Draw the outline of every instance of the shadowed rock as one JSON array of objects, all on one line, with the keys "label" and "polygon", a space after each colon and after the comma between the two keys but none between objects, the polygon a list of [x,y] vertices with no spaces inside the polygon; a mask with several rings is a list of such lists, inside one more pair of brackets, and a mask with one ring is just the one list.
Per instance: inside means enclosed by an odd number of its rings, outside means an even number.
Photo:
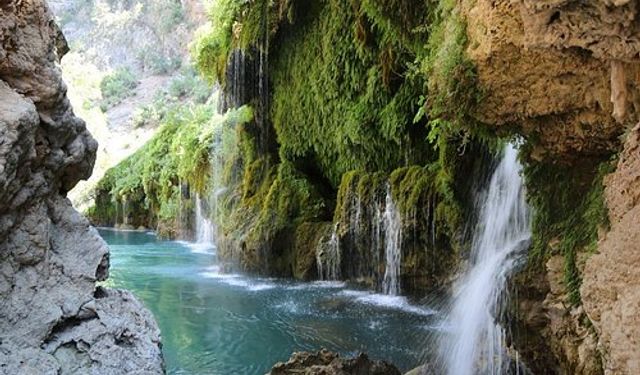
[{"label": "shadowed rock", "polygon": [[303,352],[296,352],[292,356],[286,363],[279,363],[274,366],[269,374],[272,375],[298,375],[302,374],[309,375],[401,375],[400,371],[394,366],[383,361],[370,360],[366,354],[361,354],[357,357],[353,358],[341,358],[338,354],[323,350],[315,353]]}]

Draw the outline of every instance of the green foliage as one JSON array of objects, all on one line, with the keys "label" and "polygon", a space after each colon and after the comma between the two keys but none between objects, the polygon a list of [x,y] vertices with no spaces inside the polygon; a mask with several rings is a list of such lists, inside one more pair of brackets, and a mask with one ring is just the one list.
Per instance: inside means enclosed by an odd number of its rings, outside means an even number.
[{"label": "green foliage", "polygon": [[468,43],[465,23],[459,13],[455,2],[451,0],[442,0],[437,2],[435,10],[431,15],[431,22],[429,26],[430,35],[427,43],[425,56],[421,58],[421,69],[428,78],[428,93],[423,102],[428,114],[430,131],[429,141],[434,144],[440,136],[451,131],[458,131],[470,122],[469,114],[473,112],[474,106],[482,99],[482,92],[477,83],[477,74],[474,64],[466,57],[465,52]]},{"label": "green foliage", "polygon": [[[465,124],[477,97],[474,68],[464,56],[466,41],[464,24],[449,0],[427,3],[415,0],[325,0],[304,3],[294,0],[240,2],[220,0],[210,14],[211,26],[203,31],[192,47],[194,58],[200,71],[210,80],[218,80],[224,87],[230,54],[235,49],[243,49],[248,53],[268,47],[271,96],[267,124],[274,127],[278,150],[277,157],[258,145],[257,135],[264,131],[248,125],[236,134],[238,157],[226,164],[224,178],[234,180],[228,187],[232,190],[225,201],[225,234],[236,239],[235,248],[244,249],[242,256],[248,268],[255,270],[265,246],[275,246],[271,253],[291,252],[272,242],[288,233],[303,222],[328,220],[332,201],[336,200],[335,220],[347,213],[354,192],[365,199],[384,194],[390,173],[404,165],[425,165],[398,170],[392,176],[392,188],[402,210],[408,215],[426,202],[437,204],[429,214],[436,216],[447,233],[459,231],[466,207],[460,202],[468,191],[452,187],[468,165],[457,162],[460,143],[471,143],[470,137],[453,140],[455,147],[447,145]],[[439,146],[436,150],[426,141],[430,131],[431,142]]]},{"label": "green foliage", "polygon": [[212,3],[208,13],[210,23],[200,31],[192,46],[192,56],[201,73],[212,82],[216,81],[225,86],[225,73],[229,55],[233,49],[237,48],[247,50],[254,46],[264,49],[268,39],[272,38],[282,22],[286,20],[293,22],[295,0],[278,0],[274,1],[264,0],[247,1],[227,0],[219,0]]},{"label": "green foliage", "polygon": [[146,13],[151,14],[160,15],[157,20],[157,24],[160,32],[166,34],[173,32],[176,27],[182,22],[184,22],[184,10],[180,1],[176,0],[160,0],[162,1],[155,0],[147,4]]},{"label": "green foliage", "polygon": [[[406,162],[424,163],[432,158],[421,139],[424,124],[413,124],[413,114],[419,110],[417,96],[424,87],[423,79],[417,75],[402,76],[407,67],[400,64],[401,58],[380,58],[396,52],[388,52],[389,45],[372,35],[365,48],[360,47],[355,35],[345,31],[345,25],[353,25],[358,21],[352,6],[339,1],[325,1],[308,8],[306,13],[296,20],[296,25],[284,28],[270,56],[273,61],[271,75],[273,83],[272,120],[279,140],[281,158],[289,160],[313,159],[332,186],[337,187],[343,174],[350,170],[389,171]],[[390,77],[384,77],[387,70],[391,71]]]},{"label": "green foliage", "polygon": [[182,59],[180,55],[157,50],[152,47],[147,47],[138,51],[137,58],[146,71],[148,71],[154,74],[168,74],[180,68],[182,63]]},{"label": "green foliage", "polygon": [[181,186],[189,186],[192,191],[205,192],[212,177],[211,154],[212,146],[220,142],[229,129],[234,129],[242,123],[251,120],[252,114],[245,106],[224,116],[215,114],[215,110],[209,105],[192,105],[170,111],[166,115],[159,130],[148,143],[131,156],[107,172],[105,176],[97,185],[96,196],[103,196],[100,200],[96,199],[96,206],[89,211],[90,216],[97,222],[109,222],[112,218],[101,216],[111,214],[113,209],[108,206],[122,202],[136,202],[143,205],[150,212],[147,216],[162,221],[170,221],[176,218],[182,197]]},{"label": "green foliage", "polygon": [[212,3],[211,7],[208,11],[210,22],[206,28],[200,31],[192,46],[192,52],[193,58],[200,72],[211,82],[217,81],[224,82],[227,59],[233,47],[233,39],[234,35],[233,30],[234,24],[240,13],[242,3],[235,0],[219,0]]},{"label": "green foliage", "polygon": [[170,82],[167,93],[172,97],[181,99],[188,98],[192,99],[196,103],[205,103],[211,95],[212,90],[210,85],[208,84],[199,77],[193,68],[188,68],[182,72]]},{"label": "green foliage", "polygon": [[527,185],[529,202],[534,209],[533,224],[533,242],[530,254],[530,267],[542,267],[549,256],[559,254],[565,258],[564,282],[572,304],[577,305],[581,303],[580,290],[581,279],[578,264],[580,253],[591,252],[595,249],[599,229],[608,227],[608,213],[603,197],[604,187],[602,181],[604,176],[612,171],[612,163],[608,161],[601,162],[587,159],[576,165],[568,166],[539,163],[530,161],[525,168],[525,177]]},{"label": "green foliage", "polygon": [[119,68],[112,73],[104,77],[100,84],[100,88],[102,95],[102,100],[101,105],[104,110],[117,104],[123,100],[133,95],[133,91],[138,85],[138,81],[132,71],[128,68]]},{"label": "green foliage", "polygon": [[[156,92],[151,104],[137,108],[132,117],[132,120],[135,127],[140,127],[150,125],[157,125],[166,117],[168,113],[177,111],[180,107],[195,104],[205,104],[211,96],[212,89],[208,83],[198,77],[192,68],[187,68],[170,81],[169,87],[165,90]],[[215,103],[210,104],[215,106]]]}]

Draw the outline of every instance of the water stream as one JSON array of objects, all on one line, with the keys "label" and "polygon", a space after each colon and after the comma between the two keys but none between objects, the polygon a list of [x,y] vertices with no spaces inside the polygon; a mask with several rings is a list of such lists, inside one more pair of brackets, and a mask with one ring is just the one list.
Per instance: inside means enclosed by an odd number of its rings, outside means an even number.
[{"label": "water stream", "polygon": [[[322,241],[316,253],[319,277],[325,281],[307,283],[223,273],[217,262],[214,225],[208,213],[212,208],[196,194],[195,199],[195,242],[160,241],[152,233],[102,230],[101,234],[110,245],[112,252],[111,277],[107,285],[132,290],[154,312],[163,333],[163,347],[170,374],[264,374],[275,362],[285,360],[294,351],[326,348],[350,356],[364,350],[373,357],[388,360],[405,372],[425,361],[435,363],[442,372],[450,375],[505,374],[514,362],[507,353],[504,330],[496,321],[504,304],[506,280],[521,262],[530,237],[530,221],[515,147],[509,144],[487,187],[477,197],[479,216],[473,239],[469,267],[458,283],[453,301],[443,315],[401,296],[400,274],[402,234],[402,218],[388,189],[383,201],[381,196],[373,207],[363,207],[358,199],[353,204],[352,225],[368,219],[369,233],[360,233],[358,225],[349,228],[353,241],[370,242],[373,262],[384,260],[384,275],[378,275],[382,294],[351,288],[341,281],[342,251],[337,227]],[[424,336],[438,338],[424,349]]]},{"label": "water stream", "polygon": [[205,246],[214,246],[214,225],[211,219],[208,218],[204,212],[202,199],[198,193],[195,198],[195,214],[196,236],[196,243]]},{"label": "water stream", "polygon": [[461,280],[447,322],[451,333],[443,338],[440,348],[446,371],[450,375],[493,374],[502,374],[506,372],[512,361],[506,351],[504,330],[496,321],[503,303],[507,279],[521,262],[530,237],[530,220],[528,208],[526,204],[522,179],[520,175],[521,166],[517,160],[517,151],[513,145],[509,145],[504,149],[504,154],[492,177],[488,188],[478,196],[479,220],[474,235],[469,269]]},{"label": "water stream", "polygon": [[384,294],[397,295],[400,293],[400,283],[399,281],[401,258],[402,224],[400,215],[392,198],[391,192],[388,186],[385,201],[385,210],[383,216],[383,224],[385,235],[385,270],[382,287]]},{"label": "water stream", "polygon": [[421,363],[423,336],[433,333],[439,319],[433,310],[411,302],[405,297],[384,295],[350,287],[343,282],[323,281],[308,283],[224,273],[220,271],[213,246],[205,252],[199,244],[174,241],[162,241],[150,232],[99,230],[111,249],[111,271],[107,286],[130,289],[154,313],[162,332],[163,348],[169,374],[246,375],[263,375],[275,362],[286,360],[293,351],[328,349],[347,355],[356,355],[361,351],[367,352],[371,357],[388,360],[405,372]]}]

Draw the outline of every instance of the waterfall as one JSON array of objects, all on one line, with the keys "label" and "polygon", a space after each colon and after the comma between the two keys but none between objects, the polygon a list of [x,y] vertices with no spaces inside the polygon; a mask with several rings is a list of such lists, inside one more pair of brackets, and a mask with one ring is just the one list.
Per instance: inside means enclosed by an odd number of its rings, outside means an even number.
[{"label": "waterfall", "polygon": [[214,246],[214,227],[212,221],[208,217],[203,214],[202,203],[200,196],[196,193],[195,202],[195,213],[196,235],[196,243],[201,245],[205,245]]},{"label": "waterfall", "polygon": [[506,352],[505,343],[505,330],[495,321],[501,310],[507,279],[522,260],[523,250],[527,248],[530,235],[530,225],[528,209],[525,200],[523,184],[520,174],[521,166],[517,160],[517,151],[513,145],[508,145],[505,149],[502,159],[493,174],[488,188],[478,196],[479,217],[472,242],[472,250],[469,269],[461,280],[448,319],[448,326],[451,330],[440,346],[442,360],[448,374],[453,375],[488,374],[502,374],[506,372],[511,361]]},{"label": "waterfall", "polygon": [[124,227],[128,227],[129,225],[128,204],[128,200],[126,196],[124,197],[123,198],[123,206],[122,210],[123,210],[122,214],[123,216],[122,220],[122,224]]},{"label": "waterfall", "polygon": [[[402,258],[401,249],[403,224],[402,217],[393,199],[390,185],[386,184],[386,194],[380,194],[370,201],[363,201],[360,196],[354,194],[349,198],[347,216],[336,223],[330,237],[326,236],[320,241],[316,250],[316,261],[319,278],[326,280],[337,280],[343,277],[354,280],[365,280],[386,294],[391,295],[399,295],[401,291],[400,275]],[[384,264],[384,274],[381,268]]]},{"label": "waterfall", "polygon": [[337,227],[335,225],[328,240],[322,240],[320,241],[316,250],[316,260],[318,276],[321,280],[339,280],[341,277],[341,255],[337,231]]},{"label": "waterfall", "polygon": [[392,198],[390,187],[388,185],[385,200],[385,210],[382,218],[385,238],[385,270],[382,287],[384,294],[397,295],[400,293],[400,283],[399,281],[401,258],[402,222],[398,211]]}]

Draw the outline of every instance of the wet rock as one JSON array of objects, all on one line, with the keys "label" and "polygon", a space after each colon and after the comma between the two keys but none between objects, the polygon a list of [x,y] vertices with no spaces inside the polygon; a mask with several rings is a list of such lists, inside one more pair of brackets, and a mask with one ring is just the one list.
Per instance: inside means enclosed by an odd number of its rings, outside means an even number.
[{"label": "wet rock", "polygon": [[95,158],[97,144],[88,132],[83,121],[75,116],[66,96],[66,90],[57,62],[65,51],[65,44],[44,0],[28,0],[19,2],[5,2],[0,8],[0,299],[0,374],[23,374],[96,373],[102,374],[143,373],[163,373],[158,328],[150,313],[128,292],[104,290],[104,298],[96,299],[94,293],[97,282],[108,277],[108,248],[88,221],[74,210],[66,194],[77,182],[90,176]]},{"label": "wet rock", "polygon": [[338,354],[323,350],[314,353],[306,352],[296,352],[292,356],[286,363],[277,363],[267,375],[298,375],[302,374],[309,375],[401,375],[400,371],[392,365],[382,361],[378,361],[369,359],[366,354],[361,354],[357,357],[353,358],[341,358]]},{"label": "wet rock", "polygon": [[593,255],[586,263],[581,291],[584,308],[599,336],[599,345],[604,356],[603,361],[605,374],[640,374],[640,296],[640,275],[637,270],[640,265],[640,233],[637,228],[640,221],[640,124],[629,133],[615,172],[605,178],[605,197],[609,212],[611,228],[607,235],[602,235],[598,244],[598,254]]}]

